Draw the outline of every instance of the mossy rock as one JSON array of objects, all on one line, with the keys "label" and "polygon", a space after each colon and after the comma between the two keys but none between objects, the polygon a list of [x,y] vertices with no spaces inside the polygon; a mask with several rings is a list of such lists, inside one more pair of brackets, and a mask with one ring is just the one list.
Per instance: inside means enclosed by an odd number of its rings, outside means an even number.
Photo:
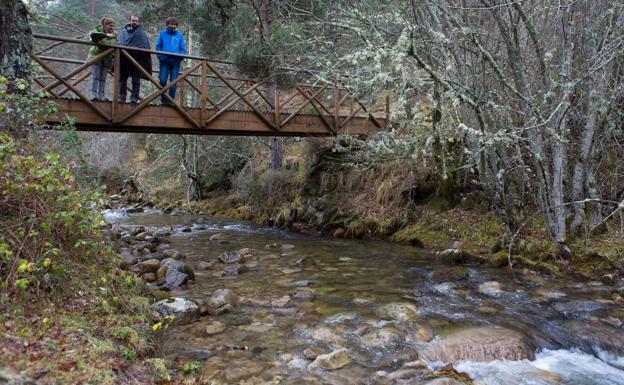
[{"label": "mossy rock", "polygon": [[493,267],[497,267],[498,268],[508,266],[508,252],[504,250],[502,250],[488,257],[487,264],[487,266]]}]

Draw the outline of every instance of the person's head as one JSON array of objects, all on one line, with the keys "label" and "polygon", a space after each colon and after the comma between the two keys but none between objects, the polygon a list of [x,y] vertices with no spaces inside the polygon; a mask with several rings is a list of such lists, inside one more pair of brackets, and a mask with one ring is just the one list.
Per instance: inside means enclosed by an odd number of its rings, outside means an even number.
[{"label": "person's head", "polygon": [[173,32],[174,31],[176,30],[178,25],[177,21],[174,17],[170,17],[166,19],[165,23],[168,30]]},{"label": "person's head", "polygon": [[112,33],[114,30],[115,26],[115,22],[112,18],[103,17],[100,22],[104,30],[108,33]]},{"label": "person's head", "polygon": [[134,29],[138,27],[139,23],[139,16],[136,14],[132,14],[129,19],[131,27]]}]

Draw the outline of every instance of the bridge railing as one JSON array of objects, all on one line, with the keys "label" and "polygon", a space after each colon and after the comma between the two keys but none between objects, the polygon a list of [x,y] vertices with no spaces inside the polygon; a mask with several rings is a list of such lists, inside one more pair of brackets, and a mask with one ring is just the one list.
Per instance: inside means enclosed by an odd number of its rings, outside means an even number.
[{"label": "bridge railing", "polygon": [[[105,50],[94,58],[86,61],[62,57],[48,56],[47,52],[62,45],[89,46],[95,45],[87,40],[39,34],[32,34],[35,39],[53,42],[41,51],[31,53],[32,59],[41,66],[40,74],[33,79],[41,90],[49,93],[55,98],[78,98],[92,110],[113,125],[122,125],[162,97],[191,126],[199,129],[212,123],[225,113],[233,111],[245,111],[253,113],[267,128],[278,131],[298,115],[311,114],[319,116],[327,131],[335,133],[355,118],[368,118],[378,129],[383,129],[382,123],[388,122],[388,99],[374,110],[370,110],[345,89],[335,85],[294,84],[290,90],[281,89],[270,79],[251,79],[240,76],[232,62],[190,55],[184,55],[117,45],[104,46]],[[90,66],[111,54],[114,58],[111,85],[111,107],[104,108],[101,102],[90,100],[84,81],[90,78]],[[178,78],[162,86],[158,79],[143,68],[131,55],[131,51],[148,53],[152,55],[164,54],[184,59]],[[138,103],[128,107],[120,108],[119,96],[120,80],[120,67],[122,58],[141,74],[143,95]],[[168,92],[176,84],[178,88],[177,99],[173,99]],[[199,113],[188,113],[192,108],[199,109]]]}]

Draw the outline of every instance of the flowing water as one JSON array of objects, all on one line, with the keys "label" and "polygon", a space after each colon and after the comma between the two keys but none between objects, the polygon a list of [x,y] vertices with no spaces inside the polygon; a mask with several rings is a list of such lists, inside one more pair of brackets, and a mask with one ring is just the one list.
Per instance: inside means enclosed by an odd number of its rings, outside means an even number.
[{"label": "flowing water", "polygon": [[[452,267],[437,262],[425,251],[408,246],[382,242],[319,238],[263,227],[253,224],[188,215],[171,216],[156,212],[126,215],[118,211],[107,213],[107,220],[127,228],[140,225],[154,231],[171,228],[173,234],[166,240],[176,249],[187,255],[187,262],[196,268],[200,261],[212,261],[225,252],[248,248],[256,249],[256,254],[245,261],[248,271],[236,276],[222,276],[223,265],[217,262],[211,270],[196,270],[196,281],[173,294],[206,302],[216,289],[229,288],[241,298],[239,309],[226,315],[202,317],[198,322],[173,327],[166,331],[162,353],[173,359],[202,362],[206,376],[212,383],[353,384],[426,384],[428,372],[416,369],[424,362],[430,371],[439,369],[451,348],[430,349],[448,335],[461,330],[470,330],[465,346],[455,348],[479,362],[463,360],[454,363],[456,370],[470,374],[475,384],[565,385],[624,385],[624,340],[622,325],[624,310],[611,299],[614,288],[596,282],[582,283],[517,272],[514,278],[508,270],[477,267]],[[323,354],[345,347],[353,361],[341,369],[330,371],[308,369],[310,355]],[[497,335],[486,348],[472,340],[472,330],[490,332],[499,329],[512,333]],[[514,338],[522,340],[530,354],[513,361],[497,359],[518,351],[517,346],[504,344]],[[225,331],[209,336],[205,326],[215,321],[225,324]],[[229,243],[218,243],[208,238],[220,232]],[[182,226],[194,226],[191,232],[181,232]]]}]

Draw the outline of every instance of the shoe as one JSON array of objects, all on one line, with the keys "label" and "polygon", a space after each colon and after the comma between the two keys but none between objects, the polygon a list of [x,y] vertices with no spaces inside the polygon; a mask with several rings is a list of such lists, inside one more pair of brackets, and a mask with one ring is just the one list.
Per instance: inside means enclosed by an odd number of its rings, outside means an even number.
[{"label": "shoe", "polygon": [[93,97],[89,100],[92,101],[98,101],[98,98],[97,97]]},{"label": "shoe", "polygon": [[109,102],[111,101],[107,98],[105,97],[101,99],[100,100],[100,101]]},{"label": "shoe", "polygon": [[138,104],[138,100],[130,100],[130,103],[133,104]]},{"label": "shoe", "polygon": [[125,99],[118,99],[117,102],[120,103],[124,103],[125,105],[126,101]]}]

